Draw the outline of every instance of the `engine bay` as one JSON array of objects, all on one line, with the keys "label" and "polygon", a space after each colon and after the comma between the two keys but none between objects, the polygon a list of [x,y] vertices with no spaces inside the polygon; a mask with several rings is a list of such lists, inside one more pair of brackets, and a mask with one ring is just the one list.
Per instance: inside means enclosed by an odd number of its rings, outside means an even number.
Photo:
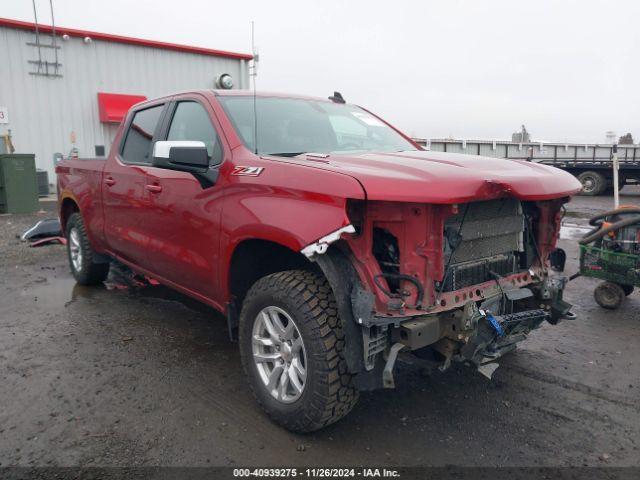
[{"label": "engine bay", "polygon": [[[352,294],[353,307],[363,332],[365,367],[370,371],[384,357],[393,362],[398,351],[405,349],[435,360],[445,369],[454,360],[471,362],[480,369],[510,351],[545,320],[554,323],[571,316],[570,305],[561,299],[566,277],[550,275],[549,255],[555,247],[564,199],[541,202],[522,202],[512,196],[492,200],[455,205],[392,204],[381,202],[358,202],[350,205],[349,215],[356,232],[347,241],[355,259],[354,264],[364,287]],[[390,370],[386,382],[390,387],[393,381]]]}]

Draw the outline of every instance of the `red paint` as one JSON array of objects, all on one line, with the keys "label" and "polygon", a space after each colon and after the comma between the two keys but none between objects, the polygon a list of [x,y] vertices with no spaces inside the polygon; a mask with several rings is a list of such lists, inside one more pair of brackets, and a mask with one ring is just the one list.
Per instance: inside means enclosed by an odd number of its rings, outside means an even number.
[{"label": "red paint", "polygon": [[[248,54],[177,44],[137,38],[110,34],[62,27],[56,26],[55,31],[58,36],[67,35],[80,38],[89,37],[95,40],[100,40],[112,42],[174,51],[244,60],[251,60],[253,56]],[[32,31],[36,31],[36,24],[29,22],[5,18],[0,18],[0,26]],[[49,34],[53,32],[53,27],[49,25],[38,24],[38,28],[40,32]]]},{"label": "red paint", "polygon": [[[577,184],[569,173],[562,174],[555,168],[531,162],[459,154],[424,151],[397,153],[371,154],[354,156],[332,155],[324,165],[318,165],[318,168],[350,174],[359,180],[365,189],[369,200],[377,200],[445,204],[462,203],[483,199],[487,200],[507,195],[523,200],[546,200],[576,194]],[[301,163],[311,163],[305,160],[292,159]]]},{"label": "red paint", "polygon": [[[445,219],[457,211],[458,203],[493,199],[508,196],[536,203],[539,214],[536,236],[542,258],[546,259],[558,236],[560,206],[582,187],[572,175],[551,167],[524,162],[423,151],[390,154],[332,155],[320,163],[302,156],[293,158],[258,156],[244,147],[213,92],[204,90],[156,100],[145,105],[179,99],[197,100],[205,107],[222,141],[224,159],[216,185],[204,190],[192,174],[147,166],[122,164],[118,152],[124,128],[121,124],[107,161],[65,160],[57,168],[60,199],[77,203],[87,225],[91,242],[97,250],[117,258],[142,273],[224,311],[229,300],[229,265],[235,249],[243,240],[258,239],[275,242],[296,252],[327,234],[360,219],[361,235],[345,237],[347,248],[364,286],[375,293],[378,313],[398,315],[386,310],[386,299],[372,280],[381,270],[371,251],[373,225],[387,229],[398,238],[402,273],[416,276],[425,287],[424,305],[434,312],[461,306],[468,297],[481,298],[496,282],[489,282],[438,296],[433,283],[443,278],[443,227]],[[535,279],[519,275],[504,277],[504,281],[526,286]],[[261,170],[259,176],[232,174],[248,166]],[[537,263],[533,270],[536,275],[545,267]],[[218,95],[239,95],[231,90]],[[406,309],[405,314],[425,313]],[[407,303],[415,302],[415,290]]]},{"label": "red paint", "polygon": [[99,92],[97,95],[98,100],[99,120],[104,123],[120,123],[124,118],[130,108],[134,105],[147,99],[147,96],[137,95],[120,94],[110,93],[105,93]]}]

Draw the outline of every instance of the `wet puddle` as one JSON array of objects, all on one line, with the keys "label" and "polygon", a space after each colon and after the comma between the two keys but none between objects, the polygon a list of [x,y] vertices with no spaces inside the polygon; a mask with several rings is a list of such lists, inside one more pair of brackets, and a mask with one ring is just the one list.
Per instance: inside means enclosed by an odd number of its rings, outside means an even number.
[{"label": "wet puddle", "polygon": [[563,223],[561,226],[560,235],[560,239],[571,240],[578,240],[584,236],[588,232],[593,228],[591,227],[582,225],[567,223]]},{"label": "wet puddle", "polygon": [[80,298],[91,298],[99,292],[107,290],[123,290],[146,296],[157,296],[157,293],[152,294],[158,284],[152,280],[148,280],[135,274],[123,266],[114,264],[110,270],[109,278],[102,285],[90,286],[79,285],[71,275],[62,277],[49,278],[42,276],[34,280],[32,284],[20,292],[21,298],[32,299],[41,309],[55,309],[66,308]]},{"label": "wet puddle", "polygon": [[78,285],[73,277],[45,279],[41,281],[36,280],[35,284],[21,291],[20,296],[26,299],[31,298],[42,309],[53,309],[64,308],[75,301],[79,298],[90,298],[95,292],[95,288]]},{"label": "wet puddle", "polygon": [[[91,286],[83,286],[76,283],[75,279],[71,276],[47,278],[43,276],[38,278],[28,287],[23,289],[20,293],[21,298],[35,302],[40,310],[57,310],[65,308],[82,298],[91,298],[107,290],[113,290],[112,295],[119,291],[127,295],[141,299],[156,299],[162,301],[172,301],[180,303],[188,309],[210,314],[211,308],[195,300],[169,288],[161,285],[155,280],[138,275],[134,273],[126,267],[118,264],[112,264],[109,275],[103,285]],[[118,301],[115,297],[112,301]]]}]

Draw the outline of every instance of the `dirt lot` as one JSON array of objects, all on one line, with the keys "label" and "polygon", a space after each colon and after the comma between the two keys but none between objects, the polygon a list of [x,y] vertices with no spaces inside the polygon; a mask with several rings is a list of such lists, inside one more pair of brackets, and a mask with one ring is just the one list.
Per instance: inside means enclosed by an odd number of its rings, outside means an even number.
[{"label": "dirt lot", "polygon": [[[30,248],[15,237],[48,212],[35,216],[0,216],[0,288],[0,465],[78,466],[133,465],[391,465],[566,466],[640,466],[640,296],[635,292],[621,309],[612,313],[597,307],[591,293],[597,282],[580,278],[569,285],[566,295],[580,319],[557,326],[543,325],[519,350],[502,361],[491,382],[465,366],[430,375],[416,367],[401,364],[397,377],[397,390],[366,393],[350,416],[322,432],[307,436],[293,435],[273,425],[256,407],[242,374],[236,345],[228,340],[225,319],[209,309],[160,287],[125,290],[77,287],[69,274],[64,246]],[[612,199],[579,197],[570,204],[568,222],[583,224],[591,213],[611,207]],[[569,254],[568,272],[577,270],[577,248],[573,238],[560,241]],[[640,192],[627,188],[622,202],[640,204]]]}]

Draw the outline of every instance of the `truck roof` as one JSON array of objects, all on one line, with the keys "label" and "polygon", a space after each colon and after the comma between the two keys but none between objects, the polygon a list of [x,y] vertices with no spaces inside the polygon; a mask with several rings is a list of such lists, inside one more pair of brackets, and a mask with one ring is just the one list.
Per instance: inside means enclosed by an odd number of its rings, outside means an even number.
[{"label": "truck roof", "polygon": [[[152,102],[173,97],[173,96],[187,94],[191,94],[195,93],[207,96],[212,94],[216,96],[253,96],[254,94],[253,90],[243,89],[226,90],[220,89],[198,89],[194,90],[188,90],[175,92],[146,100],[135,105],[141,105]],[[278,92],[258,91],[255,93],[257,97],[268,97],[287,98],[309,100],[329,103],[333,103],[327,98]]]},{"label": "truck roof", "polygon": [[[330,103],[332,102],[327,98],[287,93],[263,91],[258,91],[255,93],[257,97],[266,97],[289,98],[319,101]],[[254,92],[252,90],[244,89],[237,89],[229,90],[215,89],[211,91],[218,96],[253,96]]]}]

